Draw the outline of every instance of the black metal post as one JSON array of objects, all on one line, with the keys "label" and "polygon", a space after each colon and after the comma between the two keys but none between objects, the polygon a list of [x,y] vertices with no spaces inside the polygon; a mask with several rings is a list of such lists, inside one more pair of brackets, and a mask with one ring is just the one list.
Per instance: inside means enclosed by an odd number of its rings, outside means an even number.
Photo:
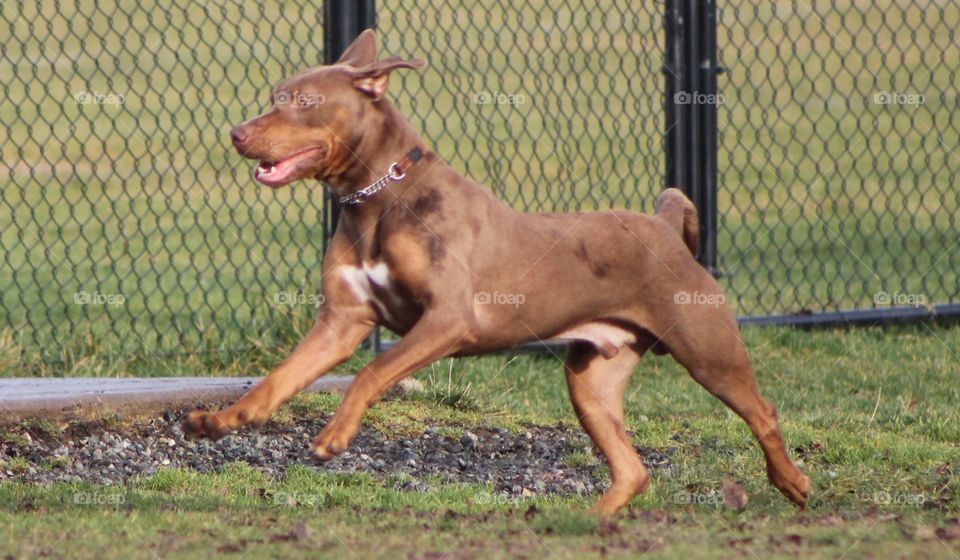
[{"label": "black metal post", "polygon": [[[350,44],[363,30],[374,27],[376,23],[375,0],[324,0],[324,64],[334,64]],[[328,241],[336,230],[339,215],[339,207],[331,197],[328,190],[325,196],[324,229],[325,234],[323,244],[325,254]]]},{"label": "black metal post", "polygon": [[[325,0],[324,5],[324,64],[334,64],[353,41],[363,31],[376,26],[375,0]],[[328,189],[325,194],[324,207],[324,227],[323,250],[325,255],[330,240],[336,231],[340,210],[339,206]],[[375,352],[380,350],[380,329],[375,329],[369,341]]]},{"label": "black metal post", "polygon": [[701,223],[699,261],[715,275],[719,275],[717,268],[717,100],[716,0],[667,0],[665,4],[665,102],[666,130],[664,139],[666,156],[666,186],[678,186],[691,198],[698,210]]},{"label": "black metal post", "polygon": [[685,68],[682,53],[683,20],[678,0],[667,0],[665,6],[665,15],[664,20],[665,30],[664,69],[665,85],[664,100],[665,122],[664,142],[666,171],[665,176],[665,187],[680,187],[690,196],[690,180],[685,174],[687,168],[684,150],[687,113],[678,101],[683,93]]},{"label": "black metal post", "polygon": [[698,260],[715,276],[721,276],[717,266],[717,236],[718,222],[717,191],[718,187],[717,166],[718,142],[717,120],[718,108],[722,98],[717,93],[717,76],[718,72],[716,31],[717,27],[717,11],[716,0],[701,0],[698,4],[698,35],[700,41],[696,71],[698,75],[698,90],[707,102],[695,105],[699,115],[699,138],[697,144],[699,151],[699,178],[698,182],[699,196],[697,203],[701,227]]},{"label": "black metal post", "polygon": [[[679,100],[688,116],[684,133],[685,142],[683,147],[687,168],[685,176],[689,182],[688,192],[698,210],[698,214],[703,214],[700,165],[701,127],[699,105],[701,101],[699,62],[700,36],[699,0],[683,0],[682,11],[684,29],[682,46],[683,66],[684,99]],[[699,255],[704,255],[701,247]]]}]

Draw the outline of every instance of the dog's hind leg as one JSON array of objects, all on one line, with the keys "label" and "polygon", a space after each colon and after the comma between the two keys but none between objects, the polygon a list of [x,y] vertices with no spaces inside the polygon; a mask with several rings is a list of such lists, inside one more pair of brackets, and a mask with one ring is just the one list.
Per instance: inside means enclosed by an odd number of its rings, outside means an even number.
[{"label": "dog's hind leg", "polygon": [[579,342],[570,345],[565,364],[566,379],[574,409],[581,424],[605,457],[610,467],[612,478],[612,485],[591,510],[606,515],[612,514],[628,503],[634,496],[649,488],[649,475],[626,433],[623,409],[623,397],[630,375],[639,361],[641,354],[625,346],[613,358],[605,358],[591,345]]},{"label": "dog's hind leg", "polygon": [[749,358],[732,314],[724,305],[706,305],[692,304],[678,314],[676,325],[663,338],[670,352],[690,373],[695,380],[745,420],[763,450],[769,481],[799,507],[805,507],[809,496],[810,482],[789,458],[780,430],[776,408],[760,395]]}]

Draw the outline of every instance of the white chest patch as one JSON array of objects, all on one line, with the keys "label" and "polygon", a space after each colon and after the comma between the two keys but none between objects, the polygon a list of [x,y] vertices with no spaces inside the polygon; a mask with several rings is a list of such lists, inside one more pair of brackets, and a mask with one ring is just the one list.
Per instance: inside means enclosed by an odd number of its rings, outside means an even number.
[{"label": "white chest patch", "polygon": [[369,281],[383,288],[389,289],[390,272],[388,266],[383,261],[372,266],[367,263],[363,263],[363,270]]},{"label": "white chest patch", "polygon": [[341,276],[347,284],[354,296],[362,303],[372,303],[384,317],[390,319],[390,314],[385,301],[380,300],[374,290],[373,286],[386,291],[389,299],[395,299],[395,295],[391,289],[389,268],[383,261],[372,265],[365,262],[362,267],[346,266],[341,268]]}]

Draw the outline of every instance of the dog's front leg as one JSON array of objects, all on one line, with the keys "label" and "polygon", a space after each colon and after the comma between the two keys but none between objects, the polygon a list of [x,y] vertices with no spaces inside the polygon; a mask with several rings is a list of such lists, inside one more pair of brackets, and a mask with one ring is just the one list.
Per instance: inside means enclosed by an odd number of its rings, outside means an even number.
[{"label": "dog's front leg", "polygon": [[474,330],[473,325],[461,321],[437,320],[424,316],[404,338],[366,366],[357,374],[332,418],[314,441],[312,452],[320,460],[328,460],[345,451],[357,432],[362,416],[367,409],[374,404],[395,384],[421,368],[439,359],[455,353],[473,341]]},{"label": "dog's front leg", "polygon": [[331,311],[322,312],[315,324],[288,358],[260,383],[230,407],[218,412],[198,410],[190,413],[184,421],[184,429],[195,436],[217,439],[247,424],[263,424],[277,408],[330,369],[350,358],[358,345],[372,331],[373,323],[365,315],[349,311]]}]

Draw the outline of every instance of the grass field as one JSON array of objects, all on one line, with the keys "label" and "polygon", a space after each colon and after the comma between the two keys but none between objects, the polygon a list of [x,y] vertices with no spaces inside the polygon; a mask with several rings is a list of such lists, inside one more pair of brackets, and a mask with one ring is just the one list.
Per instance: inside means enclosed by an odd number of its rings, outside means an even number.
[{"label": "grass field", "polygon": [[[172,469],[117,487],[84,483],[35,486],[12,482],[0,484],[0,556],[29,557],[44,554],[92,558],[229,556],[233,557],[370,557],[460,558],[521,556],[542,558],[635,557],[648,549],[654,558],[779,557],[846,558],[954,558],[959,554],[957,468],[960,463],[960,415],[956,368],[960,329],[910,329],[801,332],[777,329],[744,331],[763,391],[779,408],[788,445],[815,484],[809,511],[798,512],[765,481],[761,456],[744,424],[700,388],[668,358],[648,356],[634,374],[627,398],[628,423],[636,445],[671,453],[673,468],[655,471],[652,489],[612,522],[603,522],[582,513],[597,496],[498,498],[490,487],[432,482],[425,492],[399,490],[366,474],[332,475],[299,466],[282,478],[268,478],[242,462],[214,475]],[[493,356],[440,363],[418,374],[427,394],[384,401],[366,419],[389,434],[418,433],[426,422],[449,426],[491,425],[521,431],[526,424],[576,424],[566,397],[558,358]],[[747,510],[736,514],[712,500],[691,504],[677,498],[688,495],[716,497],[722,478],[739,480],[749,495]],[[259,373],[254,361],[205,371],[206,364],[170,362],[153,368],[166,374]],[[277,421],[288,422],[333,408],[337,398],[301,398]],[[101,506],[73,503],[77,492],[124,498]],[[316,498],[278,506],[273,496],[283,492]],[[570,464],[603,461],[588,449],[569,458]],[[340,369],[348,373],[369,356],[360,355]]]},{"label": "grass field", "polygon": [[[116,351],[125,354],[248,349],[253,343],[272,344],[276,327],[289,321],[282,293],[313,292],[321,282],[321,187],[302,184],[276,192],[257,187],[226,138],[229,127],[263,110],[270,87],[289,74],[322,61],[319,5],[248,1],[173,5],[168,2],[124,2],[97,10],[82,2],[5,3],[2,8],[0,72],[9,77],[0,104],[0,155],[8,170],[0,182],[0,244],[5,272],[0,278],[0,324],[11,328],[20,347],[50,363]],[[778,3],[756,8],[744,2],[720,2],[719,45],[726,72],[720,79],[720,265],[733,302],[741,315],[874,306],[881,291],[935,304],[957,300],[958,131],[956,75],[960,51],[952,39],[960,11],[954,3],[894,1],[842,2],[814,9]],[[421,73],[397,73],[391,95],[440,154],[511,203],[531,210],[621,208],[649,211],[663,178],[662,19],[655,5],[629,11],[614,1],[568,6],[566,0],[543,0],[532,3],[479,2],[474,9],[454,9],[446,3],[378,3],[383,51],[426,58],[431,65]],[[924,95],[922,105],[876,104],[873,97],[882,91]],[[116,304],[85,304],[83,297],[124,299]]]},{"label": "grass field", "polygon": [[[264,109],[270,87],[284,77],[322,61],[321,4],[250,0],[172,4],[155,0],[106,3],[44,0],[0,3],[2,56],[0,223],[0,376],[131,376],[260,375],[280,361],[311,322],[313,307],[287,304],[289,294],[312,293],[321,284],[322,190],[305,183],[277,192],[256,186],[228,141],[228,129]],[[213,475],[170,469],[121,485],[0,483],[0,557],[380,557],[437,558],[555,557],[960,558],[958,328],[917,328],[803,332],[779,329],[744,331],[763,391],[779,407],[788,444],[815,484],[810,510],[799,513],[766,484],[760,455],[745,426],[668,359],[649,356],[636,372],[627,399],[628,422],[636,445],[671,452],[674,469],[654,472],[653,488],[610,523],[582,513],[597,496],[535,496],[520,501],[495,497],[491,488],[432,482],[425,492],[402,491],[364,474],[336,475],[301,467],[273,480],[243,462]],[[874,306],[880,291],[927,303],[958,301],[958,94],[960,6],[948,1],[846,1],[828,4],[720,2],[720,146],[720,264],[731,301],[742,315]],[[649,211],[663,178],[662,27],[658,4],[635,8],[607,0],[570,7],[566,0],[513,3],[483,0],[460,11],[443,2],[377,2],[384,52],[429,59],[430,68],[391,80],[392,96],[440,155],[511,203],[530,210],[620,208]],[[478,424],[520,429],[525,425],[575,424],[556,356],[496,356],[440,363],[419,375],[428,393],[383,402],[367,419],[393,435],[420,430],[428,420],[455,430]],[[751,498],[745,512],[681,502],[679,495],[715,496],[724,478],[739,480]],[[300,398],[280,419],[330,411],[336,398]],[[922,104],[877,104],[882,92],[925,96]],[[283,491],[318,497],[307,504],[278,506],[271,497]],[[114,498],[99,506],[74,503],[78,491]],[[31,424],[0,429],[0,447],[13,432],[37,429]],[[371,357],[363,352],[340,369],[347,374]],[[589,449],[569,459],[571,464],[600,460]],[[502,93],[516,103],[483,102]]]}]

